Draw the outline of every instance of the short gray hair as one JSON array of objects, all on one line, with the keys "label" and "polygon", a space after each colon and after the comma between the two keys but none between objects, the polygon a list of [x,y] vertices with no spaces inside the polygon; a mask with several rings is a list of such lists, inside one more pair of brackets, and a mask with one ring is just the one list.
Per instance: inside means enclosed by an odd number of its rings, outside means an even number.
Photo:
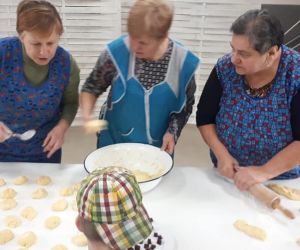
[{"label": "short gray hair", "polygon": [[272,47],[276,45],[279,49],[283,42],[284,34],[280,21],[276,17],[272,15],[266,10],[254,9],[256,10],[250,10],[245,13],[236,19],[231,26],[230,31],[237,35],[244,35],[248,37],[251,46],[257,51],[261,54],[265,53]]}]

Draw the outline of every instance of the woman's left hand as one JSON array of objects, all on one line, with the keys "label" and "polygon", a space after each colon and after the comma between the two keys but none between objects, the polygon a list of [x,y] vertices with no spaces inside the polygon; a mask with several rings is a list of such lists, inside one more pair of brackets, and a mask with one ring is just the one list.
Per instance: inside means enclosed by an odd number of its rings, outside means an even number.
[{"label": "woman's left hand", "polygon": [[44,150],[42,151],[47,152],[47,158],[50,158],[57,150],[61,148],[64,142],[64,136],[66,131],[69,126],[67,125],[66,127],[66,121],[61,120],[48,134],[44,141],[43,145],[44,149]]},{"label": "woman's left hand", "polygon": [[264,182],[268,180],[268,179],[265,174],[262,167],[258,166],[254,166],[240,167],[236,166],[235,169],[236,171],[233,179],[236,186],[242,191],[247,190],[252,186],[256,184]]},{"label": "woman's left hand", "polygon": [[172,154],[173,154],[175,146],[175,142],[174,135],[167,131],[163,137],[163,143],[161,147],[161,150],[165,151],[171,155]]}]

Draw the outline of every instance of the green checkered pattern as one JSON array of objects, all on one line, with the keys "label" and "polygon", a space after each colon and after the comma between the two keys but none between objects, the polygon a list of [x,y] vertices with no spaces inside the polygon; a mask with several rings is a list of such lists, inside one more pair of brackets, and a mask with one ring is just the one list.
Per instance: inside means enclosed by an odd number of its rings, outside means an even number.
[{"label": "green checkered pattern", "polygon": [[96,169],[81,182],[81,186],[77,194],[77,204],[80,216],[94,223],[99,235],[103,241],[105,243],[112,248],[117,249],[126,249],[134,245],[148,237],[152,230],[152,225],[149,217],[142,203],[142,195],[138,184],[133,174],[126,169],[117,167],[110,167],[103,169]]}]

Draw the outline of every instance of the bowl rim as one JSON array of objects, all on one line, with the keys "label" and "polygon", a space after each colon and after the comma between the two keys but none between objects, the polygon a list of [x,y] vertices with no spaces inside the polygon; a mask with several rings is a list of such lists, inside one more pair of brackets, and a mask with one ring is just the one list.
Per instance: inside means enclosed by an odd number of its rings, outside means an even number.
[{"label": "bowl rim", "polygon": [[[128,142],[126,143],[118,143],[109,145],[99,148],[96,149],[87,154],[87,155],[84,160],[84,164],[83,165],[85,170],[88,174],[92,173],[87,169],[86,164],[87,158],[93,153],[98,150],[110,147],[119,146],[117,145],[121,146],[126,144],[137,145],[141,145],[145,147],[156,148],[154,149],[159,149],[159,147],[155,147],[155,146],[149,144],[139,143],[132,143]],[[150,182],[158,179],[161,178],[166,175],[173,169],[174,165],[174,160],[172,156],[168,153],[166,151],[162,151],[161,149],[161,152],[166,154],[169,158],[171,161],[171,165],[168,170],[163,174],[157,177],[144,181],[139,181],[138,183],[140,184]]]}]

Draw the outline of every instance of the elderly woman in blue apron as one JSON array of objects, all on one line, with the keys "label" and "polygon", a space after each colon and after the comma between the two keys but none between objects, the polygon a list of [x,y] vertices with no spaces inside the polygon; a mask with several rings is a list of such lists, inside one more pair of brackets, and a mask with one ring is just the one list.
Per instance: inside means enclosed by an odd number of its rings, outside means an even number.
[{"label": "elderly woman in blue apron", "polygon": [[194,103],[194,94],[196,87],[194,76],[199,60],[195,55],[178,43],[168,37],[168,32],[172,22],[173,14],[173,7],[169,2],[162,0],[137,0],[130,10],[127,22],[128,34],[117,39],[108,44],[106,50],[102,52],[94,69],[89,76],[82,89],[80,99],[83,115],[86,121],[91,119],[91,114],[98,96],[105,92],[107,88],[111,86],[107,99],[100,113],[100,118],[108,121],[108,129],[101,132],[98,137],[98,147],[119,143],[133,142],[153,145],[161,148],[171,154],[174,152],[175,144],[192,111],[192,107]]},{"label": "elderly woman in blue apron", "polygon": [[233,179],[238,188],[245,190],[255,184],[264,182],[270,179],[284,179],[295,178],[300,176],[300,119],[300,56],[298,52],[283,45],[283,31],[279,21],[265,10],[250,10],[241,16],[232,24],[231,29],[233,33],[231,42],[232,52],[219,59],[208,79],[198,105],[197,116],[197,125],[204,139],[210,148],[213,163],[218,169],[221,175]]},{"label": "elderly woman in blue apron", "polygon": [[[74,60],[70,54],[58,45],[59,40],[63,30],[62,22],[57,11],[53,5],[46,1],[38,0],[24,0],[19,3],[17,11],[17,31],[19,36],[0,39],[0,114],[0,161],[7,162],[53,162],[57,163],[61,161],[61,148],[65,134],[76,114],[78,106],[78,96],[79,70]],[[23,141],[18,138],[9,136],[12,132],[21,134],[31,129],[35,129],[36,133],[31,139]]]}]

